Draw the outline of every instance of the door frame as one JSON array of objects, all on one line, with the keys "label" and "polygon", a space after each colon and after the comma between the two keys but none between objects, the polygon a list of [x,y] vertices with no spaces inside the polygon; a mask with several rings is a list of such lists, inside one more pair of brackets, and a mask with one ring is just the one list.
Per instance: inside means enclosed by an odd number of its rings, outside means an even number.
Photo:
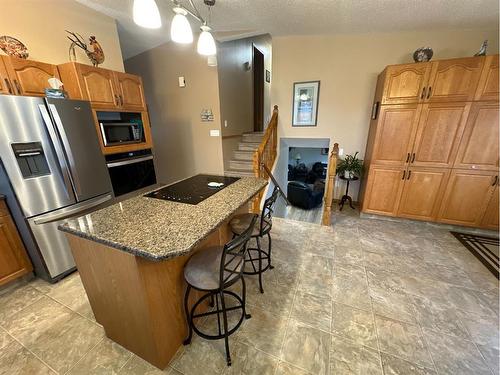
[{"label": "door frame", "polygon": [[252,42],[252,91],[253,113],[253,131],[263,131],[265,126],[264,121],[264,90],[265,82],[264,84],[265,76],[265,53]]}]

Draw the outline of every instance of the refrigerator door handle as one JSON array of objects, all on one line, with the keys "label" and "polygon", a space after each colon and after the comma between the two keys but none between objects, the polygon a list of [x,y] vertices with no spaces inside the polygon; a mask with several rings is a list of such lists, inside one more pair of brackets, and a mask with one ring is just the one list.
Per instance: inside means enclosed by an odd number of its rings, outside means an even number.
[{"label": "refrigerator door handle", "polygon": [[78,175],[74,170],[76,165],[74,158],[72,154],[71,148],[60,117],[54,104],[48,104],[49,109],[51,113],[58,132],[61,140],[63,144],[69,165],[69,171],[72,183],[78,197],[82,195],[82,191]]},{"label": "refrigerator door handle", "polygon": [[91,199],[87,201],[77,204],[52,212],[39,216],[34,219],[34,224],[38,225],[52,222],[64,219],[70,216],[76,215],[81,212],[87,210],[105,202],[112,198],[112,194],[106,194],[106,195]]},{"label": "refrigerator door handle", "polygon": [[62,147],[57,136],[48,112],[44,104],[39,104],[38,106],[43,120],[45,124],[55,150],[57,156],[58,162],[59,167],[60,167],[66,189],[67,196],[73,196],[73,184],[69,173],[68,168]]}]

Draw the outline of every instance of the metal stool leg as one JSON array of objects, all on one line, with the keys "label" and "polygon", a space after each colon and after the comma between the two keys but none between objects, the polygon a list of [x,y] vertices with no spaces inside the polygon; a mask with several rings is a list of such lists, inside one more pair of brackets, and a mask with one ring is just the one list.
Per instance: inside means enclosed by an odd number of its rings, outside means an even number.
[{"label": "metal stool leg", "polygon": [[263,287],[262,284],[262,251],[259,237],[256,237],[258,251],[259,271],[258,275],[259,279],[259,284],[260,292],[263,293],[264,293]]},{"label": "metal stool leg", "polygon": [[192,335],[192,321],[191,316],[188,305],[189,295],[191,288],[192,287],[188,284],[187,288],[185,292],[184,301],[184,306],[188,327],[188,335],[186,339],[183,342],[184,345],[187,345],[191,343]]},{"label": "metal stool leg", "polygon": [[246,283],[243,276],[241,278],[242,282],[242,286],[243,312],[245,319],[249,319],[251,318],[251,314],[247,314],[246,311]]},{"label": "metal stool leg", "polygon": [[227,314],[226,309],[223,290],[220,293],[221,304],[223,316],[224,332],[225,347],[227,364],[229,366],[231,366],[231,360],[229,346],[229,342]]},{"label": "metal stool leg", "polygon": [[270,269],[274,269],[274,267],[271,263],[271,259],[272,243],[270,232],[267,233],[268,239],[268,255],[269,267]]}]

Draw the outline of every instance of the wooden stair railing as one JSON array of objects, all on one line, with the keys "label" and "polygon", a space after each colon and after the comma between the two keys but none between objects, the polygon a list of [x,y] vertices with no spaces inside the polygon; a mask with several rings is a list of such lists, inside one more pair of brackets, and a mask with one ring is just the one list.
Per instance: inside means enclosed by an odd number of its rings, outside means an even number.
[{"label": "wooden stair railing", "polygon": [[335,186],[335,181],[337,165],[339,153],[339,147],[338,143],[334,143],[334,145],[329,157],[329,163],[325,190],[322,221],[322,225],[329,226],[331,222],[331,218]]},{"label": "wooden stair railing", "polygon": [[[275,105],[271,119],[264,133],[261,143],[253,155],[253,170],[256,177],[265,179],[269,178],[264,166],[270,171],[274,164],[277,154],[277,145],[278,139],[277,135],[278,121],[278,106]],[[254,212],[260,212],[260,203],[263,195],[262,191],[255,199],[253,203],[253,208]]]}]

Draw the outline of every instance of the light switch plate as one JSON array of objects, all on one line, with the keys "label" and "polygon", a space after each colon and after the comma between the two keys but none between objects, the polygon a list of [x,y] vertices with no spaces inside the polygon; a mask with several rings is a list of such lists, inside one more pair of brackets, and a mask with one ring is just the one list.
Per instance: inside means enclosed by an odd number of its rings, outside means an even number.
[{"label": "light switch plate", "polygon": [[339,150],[339,156],[342,156],[344,154],[344,150],[345,149],[341,148]]},{"label": "light switch plate", "polygon": [[179,87],[183,88],[186,87],[185,78],[186,77],[181,76],[179,78],[178,76]]},{"label": "light switch plate", "polygon": [[214,129],[210,130],[210,136],[213,137],[219,137],[220,135],[220,131],[217,129]]}]

